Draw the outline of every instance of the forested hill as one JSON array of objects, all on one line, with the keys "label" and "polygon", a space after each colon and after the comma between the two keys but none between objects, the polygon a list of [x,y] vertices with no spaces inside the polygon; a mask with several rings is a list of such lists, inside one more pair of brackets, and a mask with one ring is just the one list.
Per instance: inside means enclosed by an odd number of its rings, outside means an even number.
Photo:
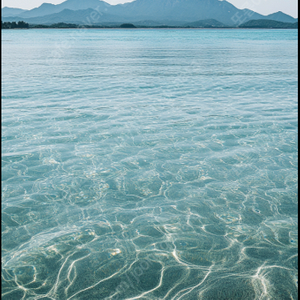
[{"label": "forested hill", "polygon": [[29,24],[23,21],[18,21],[20,22],[1,22],[1,29],[18,29],[16,28],[23,29],[27,29],[29,28]]},{"label": "forested hill", "polygon": [[291,29],[298,28],[298,22],[292,23],[282,22],[271,20],[264,20],[261,19],[257,20],[251,20],[240,25],[239,28],[269,28],[286,29],[290,28]]}]

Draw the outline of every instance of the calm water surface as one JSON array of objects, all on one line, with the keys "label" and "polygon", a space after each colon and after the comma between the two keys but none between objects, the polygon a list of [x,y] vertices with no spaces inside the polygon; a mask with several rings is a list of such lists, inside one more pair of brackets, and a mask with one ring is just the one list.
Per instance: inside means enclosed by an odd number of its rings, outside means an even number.
[{"label": "calm water surface", "polygon": [[85,300],[147,299],[186,300],[296,299],[298,282],[297,145],[298,122],[297,115],[297,30],[7,30],[2,33],[2,299]]}]

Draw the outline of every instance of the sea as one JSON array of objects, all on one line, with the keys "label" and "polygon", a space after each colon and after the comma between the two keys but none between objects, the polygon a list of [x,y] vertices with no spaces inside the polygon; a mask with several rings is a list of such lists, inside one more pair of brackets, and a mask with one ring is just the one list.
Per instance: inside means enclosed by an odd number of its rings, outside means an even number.
[{"label": "sea", "polygon": [[2,227],[2,300],[8,300],[118,300],[268,300],[298,299],[298,74],[298,31],[292,29],[65,29],[2,30],[2,89],[1,134],[2,138],[1,161],[2,198],[1,205]]}]

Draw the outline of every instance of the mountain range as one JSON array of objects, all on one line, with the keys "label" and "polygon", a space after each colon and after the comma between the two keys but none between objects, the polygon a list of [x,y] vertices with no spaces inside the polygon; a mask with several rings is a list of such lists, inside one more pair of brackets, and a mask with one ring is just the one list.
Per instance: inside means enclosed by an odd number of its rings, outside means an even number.
[{"label": "mountain range", "polygon": [[240,10],[230,3],[224,0],[136,0],[132,2],[123,4],[112,5],[100,0],[69,0],[57,5],[45,3],[38,7],[31,10],[25,10],[6,7],[2,8],[2,21],[7,22],[20,21],[24,21],[30,24],[50,24],[62,22],[84,25],[118,24],[125,22],[135,22],[140,24],[149,25],[153,24],[160,25],[173,25],[178,26],[190,23],[200,23],[204,20],[211,20],[220,27],[225,26],[232,26],[237,27],[241,24],[248,21],[261,19],[292,23],[298,22],[298,20],[286,14],[279,12],[265,16],[247,9]]}]

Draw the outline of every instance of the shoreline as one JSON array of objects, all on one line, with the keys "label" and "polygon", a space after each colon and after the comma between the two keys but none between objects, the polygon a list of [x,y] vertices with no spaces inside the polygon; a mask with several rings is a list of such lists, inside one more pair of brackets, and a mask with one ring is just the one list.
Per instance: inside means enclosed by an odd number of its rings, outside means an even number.
[{"label": "shoreline", "polygon": [[216,27],[212,28],[208,27],[139,27],[133,28],[111,27],[86,27],[82,26],[82,27],[42,27],[20,28],[1,28],[1,30],[20,30],[47,29],[51,30],[52,29],[61,29],[65,30],[70,29],[94,29],[92,30],[101,29],[115,29],[130,30],[151,29],[173,29],[200,30],[214,30],[218,29],[223,30],[231,29],[240,30],[256,29],[259,30],[263,29],[282,30],[298,30],[298,28],[289,28],[259,27]]}]

